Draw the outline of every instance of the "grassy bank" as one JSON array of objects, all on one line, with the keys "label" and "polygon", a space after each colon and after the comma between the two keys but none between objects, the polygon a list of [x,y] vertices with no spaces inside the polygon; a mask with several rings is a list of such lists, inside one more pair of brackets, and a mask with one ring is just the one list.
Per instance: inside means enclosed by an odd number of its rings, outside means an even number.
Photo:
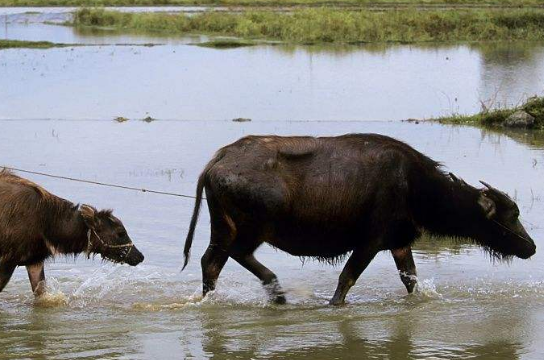
[{"label": "grassy bank", "polygon": [[0,39],[0,49],[17,48],[25,48],[44,49],[67,46],[68,45],[62,44],[58,44],[45,41],[36,42],[30,41],[8,40],[4,40]]},{"label": "grassy bank", "polygon": [[534,118],[534,124],[531,128],[544,130],[544,97],[534,97],[528,99],[526,102],[519,106],[513,108],[489,110],[486,110],[474,115],[456,115],[435,119],[441,123],[454,124],[463,124],[490,127],[506,126],[508,118],[515,113],[526,113]]},{"label": "grassy bank", "polygon": [[253,11],[238,13],[207,12],[191,16],[180,14],[145,13],[133,14],[109,11],[101,9],[81,9],[76,14],[74,22],[75,26],[96,26],[156,33],[173,34],[202,33],[250,38],[270,39],[296,43],[312,43],[329,42],[348,43],[383,42],[467,41],[508,40],[544,40],[544,10],[523,10],[493,11],[481,10],[459,11],[426,11],[406,10],[381,12],[322,9],[300,9],[287,13],[279,13],[271,11]]},{"label": "grassy bank", "polygon": [[544,0],[399,0],[284,0],[0,0],[0,7],[13,6],[32,6],[36,7],[45,6],[155,6],[173,6],[202,5],[225,6],[300,6],[326,6],[337,7],[352,6],[371,7],[412,6],[416,5],[423,6],[465,6],[478,7],[501,6],[544,6]]}]

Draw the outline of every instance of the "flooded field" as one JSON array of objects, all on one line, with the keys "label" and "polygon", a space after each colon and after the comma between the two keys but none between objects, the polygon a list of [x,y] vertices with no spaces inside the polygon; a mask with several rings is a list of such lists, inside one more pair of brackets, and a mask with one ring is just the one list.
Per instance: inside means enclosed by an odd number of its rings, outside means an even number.
[{"label": "flooded field", "polygon": [[[0,38],[76,44],[104,44],[99,46],[50,49],[46,51],[26,50],[3,50],[0,55],[0,118],[17,119],[59,118],[64,119],[110,119],[115,117],[142,118],[149,115],[155,118],[185,120],[221,120],[244,117],[260,120],[392,120],[478,112],[482,101],[488,105],[510,105],[519,103],[523,98],[542,92],[544,80],[544,43],[490,43],[481,45],[399,46],[372,45],[366,46],[312,46],[302,47],[271,45],[222,50],[182,45],[197,43],[207,39],[199,36],[180,38],[118,34],[106,31],[77,30],[70,27],[23,21],[17,14],[0,17]],[[40,21],[67,14],[59,11],[40,15],[26,14],[27,19],[41,15]],[[161,46],[113,46],[116,44],[156,44]]]},{"label": "flooded field", "polygon": [[[540,249],[532,259],[493,264],[479,248],[423,238],[416,246],[415,255],[421,284],[419,293],[407,296],[389,253],[379,254],[349,293],[345,308],[328,307],[341,268],[301,260],[263,245],[256,257],[275,272],[287,292],[288,306],[269,305],[260,283],[246,270],[229,260],[219,280],[217,291],[204,301],[200,299],[201,280],[199,259],[209,240],[209,219],[205,208],[198,226],[191,263],[181,274],[182,248],[193,206],[192,200],[88,185],[36,176],[26,176],[62,197],[114,210],[147,260],[135,269],[94,260],[59,258],[45,267],[51,293],[45,300],[33,300],[25,269],[19,269],[0,297],[0,358],[87,359],[179,359],[183,358],[334,359],[364,358],[373,359],[541,359],[544,355],[544,257],[541,250],[544,245],[544,134],[519,132],[499,134],[473,128],[393,121],[480,110],[480,98],[515,104],[521,97],[542,91],[544,44],[506,44],[433,46],[351,47],[326,48],[266,46],[218,51],[185,44],[195,40],[150,38],[135,35],[81,34],[71,28],[35,23],[8,24],[7,36],[15,31],[38,40],[111,44],[106,46],[35,50],[0,50],[0,165],[106,182],[193,195],[198,174],[217,148],[248,134],[308,135],[325,136],[356,132],[376,132],[401,139],[440,162],[473,185],[482,179],[514,196],[520,206],[522,221]],[[168,44],[152,47],[110,45],[153,42]],[[248,116],[253,122],[235,123],[229,119]],[[116,115],[132,119],[124,124],[112,121]],[[149,115],[159,120],[149,123],[137,120]]]}]

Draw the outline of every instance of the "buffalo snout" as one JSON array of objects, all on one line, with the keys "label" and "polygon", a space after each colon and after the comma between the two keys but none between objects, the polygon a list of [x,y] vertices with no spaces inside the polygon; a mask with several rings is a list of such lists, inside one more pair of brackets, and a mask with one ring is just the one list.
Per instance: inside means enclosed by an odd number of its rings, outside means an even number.
[{"label": "buffalo snout", "polygon": [[527,259],[533,256],[536,252],[536,245],[531,241],[527,241],[527,245],[522,249],[518,252],[517,256],[522,259]]},{"label": "buffalo snout", "polygon": [[528,259],[536,253],[536,246],[533,240],[527,232],[519,220],[517,220],[512,226],[517,237],[516,242],[518,244],[516,254],[516,256],[522,259]]},{"label": "buffalo snout", "polygon": [[144,261],[144,255],[134,246],[128,254],[125,260],[126,263],[131,266],[135,266],[139,264]]}]

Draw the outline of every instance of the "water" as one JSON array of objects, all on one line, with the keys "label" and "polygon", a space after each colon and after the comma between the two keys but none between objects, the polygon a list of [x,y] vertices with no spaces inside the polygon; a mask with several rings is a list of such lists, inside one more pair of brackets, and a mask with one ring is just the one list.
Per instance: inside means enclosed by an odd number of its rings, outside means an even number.
[{"label": "water", "polygon": [[[493,263],[476,247],[424,239],[414,247],[421,287],[419,294],[407,296],[389,253],[379,254],[349,293],[347,306],[333,309],[326,304],[333,293],[341,268],[300,260],[263,245],[255,256],[277,274],[290,302],[285,306],[269,305],[257,279],[230,260],[220,278],[216,292],[202,301],[199,259],[209,240],[209,218],[204,206],[188,268],[180,274],[183,243],[193,206],[192,200],[93,186],[35,176],[27,176],[61,197],[114,210],[147,260],[136,268],[83,259],[58,259],[45,265],[51,294],[45,299],[34,301],[25,270],[19,268],[0,298],[0,353],[3,358],[91,359],[270,358],[287,359],[324,358],[415,359],[538,359],[543,357],[544,287],[542,216],[544,212],[544,134],[517,132],[502,134],[472,128],[375,120],[388,120],[439,115],[455,109],[468,112],[479,108],[478,98],[487,94],[506,102],[539,90],[543,47],[538,44],[502,44],[473,47],[463,45],[443,47],[288,48],[267,46],[221,51],[176,43],[157,47],[104,46],[68,49],[0,51],[0,119],[0,164],[75,177],[193,195],[198,174],[217,148],[248,134],[313,135],[336,135],[352,132],[375,132],[400,138],[442,163],[472,185],[484,180],[516,197],[524,224],[540,249],[530,261],[514,260],[511,264]],[[241,116],[254,118],[250,123],[234,123],[229,119]],[[111,121],[117,114],[133,118],[124,124]],[[149,123],[136,120],[148,114],[161,120]],[[454,102],[439,100],[444,92]]]},{"label": "water", "polygon": [[[314,352],[339,358],[363,351],[378,358],[384,355],[417,358],[483,356],[493,357],[495,350],[505,357],[534,358],[544,354],[541,346],[543,321],[544,277],[541,251],[530,261],[515,260],[510,264],[492,264],[478,248],[423,242],[414,254],[423,286],[423,293],[407,297],[389,253],[379,254],[347,297],[350,305],[336,310],[325,305],[335,288],[340,269],[308,261],[304,266],[298,259],[264,246],[256,256],[277,273],[287,292],[289,305],[282,307],[269,305],[257,279],[230,261],[221,276],[216,293],[201,303],[199,258],[207,244],[209,220],[205,211],[199,224],[191,263],[184,273],[180,273],[182,246],[193,204],[191,200],[104,188],[31,176],[51,191],[72,200],[113,209],[124,222],[139,248],[147,255],[145,263],[136,268],[103,264],[98,261],[59,259],[46,267],[55,298],[41,304],[34,304],[24,269],[19,269],[0,298],[0,321],[10,336],[0,338],[2,353],[19,356],[43,353],[58,359],[68,352],[70,358],[153,358],[162,353],[165,358],[206,357],[303,358]],[[400,138],[446,164],[450,170],[474,184],[481,178],[516,196],[528,228],[540,247],[544,236],[541,221],[543,210],[541,179],[544,174],[544,149],[532,149],[505,136],[483,133],[478,129],[389,122],[265,122],[239,123],[212,121],[159,121],[149,124],[137,121],[120,124],[109,121],[35,121],[3,121],[0,148],[5,164],[83,178],[191,194],[201,168],[218,147],[247,134],[339,134],[358,131],[377,132]]]},{"label": "water", "polygon": [[[97,31],[79,31],[69,27],[16,21],[8,15],[4,25],[0,24],[0,38],[91,44],[100,46],[50,49],[46,51],[26,50],[4,50],[0,54],[0,118],[19,119],[59,118],[64,119],[109,119],[118,116],[141,118],[148,116],[164,119],[203,120],[220,120],[244,117],[261,120],[395,120],[411,118],[426,118],[457,113],[473,113],[480,110],[482,101],[487,107],[517,104],[528,96],[542,93],[544,80],[544,44],[522,42],[475,45],[413,46],[356,46],[302,47],[266,45],[239,49],[221,50],[182,45],[207,41],[206,37],[173,38]],[[165,44],[161,46],[112,46],[116,44]],[[47,18],[65,14],[62,9],[55,12],[43,12]],[[33,96],[25,95],[33,88]]]}]

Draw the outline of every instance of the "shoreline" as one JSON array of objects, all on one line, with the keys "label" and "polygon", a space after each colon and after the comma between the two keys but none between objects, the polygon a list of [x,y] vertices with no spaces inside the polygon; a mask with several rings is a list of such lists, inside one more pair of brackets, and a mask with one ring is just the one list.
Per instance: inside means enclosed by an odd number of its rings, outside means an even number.
[{"label": "shoreline", "polygon": [[296,9],[288,13],[284,13],[267,10],[255,10],[238,13],[212,11],[192,14],[146,13],[130,13],[92,8],[84,8],[76,11],[72,25],[78,27],[102,28],[151,34],[184,35],[193,33],[234,37],[245,40],[272,40],[295,44],[342,43],[348,44],[365,43],[388,43],[471,42],[529,40],[544,40],[544,10],[489,11],[485,10],[455,11],[448,12],[438,11],[427,11],[423,12],[411,9],[387,12],[333,10],[324,8],[316,9]]}]

